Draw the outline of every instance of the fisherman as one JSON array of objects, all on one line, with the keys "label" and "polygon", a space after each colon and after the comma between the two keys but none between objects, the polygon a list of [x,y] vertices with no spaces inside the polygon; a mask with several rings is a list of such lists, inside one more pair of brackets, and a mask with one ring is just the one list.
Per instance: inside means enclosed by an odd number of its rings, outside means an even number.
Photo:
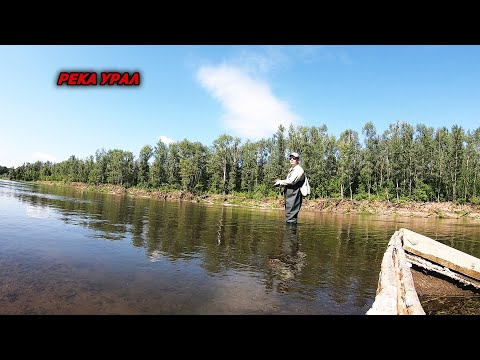
[{"label": "fisherman", "polygon": [[274,184],[276,186],[284,186],[285,208],[286,223],[292,224],[296,224],[299,212],[302,204],[303,197],[300,190],[305,180],[305,174],[304,170],[300,165],[300,158],[298,152],[293,152],[289,154],[290,168],[285,180],[277,179]]}]

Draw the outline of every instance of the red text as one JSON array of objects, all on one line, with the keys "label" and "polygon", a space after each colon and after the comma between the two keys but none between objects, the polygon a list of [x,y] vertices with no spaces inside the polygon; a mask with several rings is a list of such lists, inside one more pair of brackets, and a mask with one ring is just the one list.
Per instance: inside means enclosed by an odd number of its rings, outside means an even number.
[{"label": "red text", "polygon": [[59,86],[65,83],[68,85],[84,86],[93,85],[97,85],[97,74],[94,72],[60,72],[57,82]]},{"label": "red text", "polygon": [[139,72],[135,72],[132,74],[125,72],[122,75],[118,72],[101,72],[101,80],[100,85],[117,85],[136,86],[140,85],[140,76]]},{"label": "red text", "polygon": [[97,72],[60,72],[57,81],[58,86],[64,85],[73,86],[87,86],[92,85],[111,86],[115,85],[120,86],[136,86],[140,85],[140,72],[129,73],[131,72],[100,72],[100,81],[97,85]]}]

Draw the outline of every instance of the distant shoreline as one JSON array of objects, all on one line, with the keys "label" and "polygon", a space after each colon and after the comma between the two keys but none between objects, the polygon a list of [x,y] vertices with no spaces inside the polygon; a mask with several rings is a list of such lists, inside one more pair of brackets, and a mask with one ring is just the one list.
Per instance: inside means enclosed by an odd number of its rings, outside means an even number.
[{"label": "distant shoreline", "polygon": [[[451,202],[398,202],[338,199],[334,198],[328,199],[313,199],[305,198],[302,207],[302,211],[334,213],[345,214],[350,213],[384,215],[394,215],[407,217],[457,219],[464,218],[480,220],[480,206],[471,204],[458,204]],[[83,190],[93,191],[137,197],[154,198],[161,200],[178,202],[179,201],[236,206],[270,209],[284,209],[283,198],[259,200],[232,195],[211,194],[195,195],[187,192],[179,191],[172,192],[154,191],[132,187],[128,188],[117,185],[106,184],[96,185],[74,182],[69,183],[50,181],[37,181],[36,183],[58,186],[72,187]]]}]

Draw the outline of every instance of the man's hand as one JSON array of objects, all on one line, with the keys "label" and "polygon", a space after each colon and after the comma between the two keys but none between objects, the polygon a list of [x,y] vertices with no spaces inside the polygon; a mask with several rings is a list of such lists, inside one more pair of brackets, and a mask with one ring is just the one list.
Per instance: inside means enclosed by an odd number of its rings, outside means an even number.
[{"label": "man's hand", "polygon": [[277,179],[274,184],[275,186],[279,186],[280,185],[280,181],[282,181]]}]

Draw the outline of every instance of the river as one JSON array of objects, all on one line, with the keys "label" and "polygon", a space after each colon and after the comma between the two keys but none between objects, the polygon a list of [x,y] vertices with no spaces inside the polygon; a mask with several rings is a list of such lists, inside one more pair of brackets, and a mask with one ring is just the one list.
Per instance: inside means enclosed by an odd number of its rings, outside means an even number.
[{"label": "river", "polygon": [[477,221],[465,219],[407,218],[389,216],[321,213],[302,211],[295,229],[284,224],[284,211],[180,202],[173,202],[88,191],[70,187],[0,180],[0,314],[183,314],[235,314],[364,315],[374,300],[383,253],[392,234],[403,226],[480,258],[480,228]]}]

